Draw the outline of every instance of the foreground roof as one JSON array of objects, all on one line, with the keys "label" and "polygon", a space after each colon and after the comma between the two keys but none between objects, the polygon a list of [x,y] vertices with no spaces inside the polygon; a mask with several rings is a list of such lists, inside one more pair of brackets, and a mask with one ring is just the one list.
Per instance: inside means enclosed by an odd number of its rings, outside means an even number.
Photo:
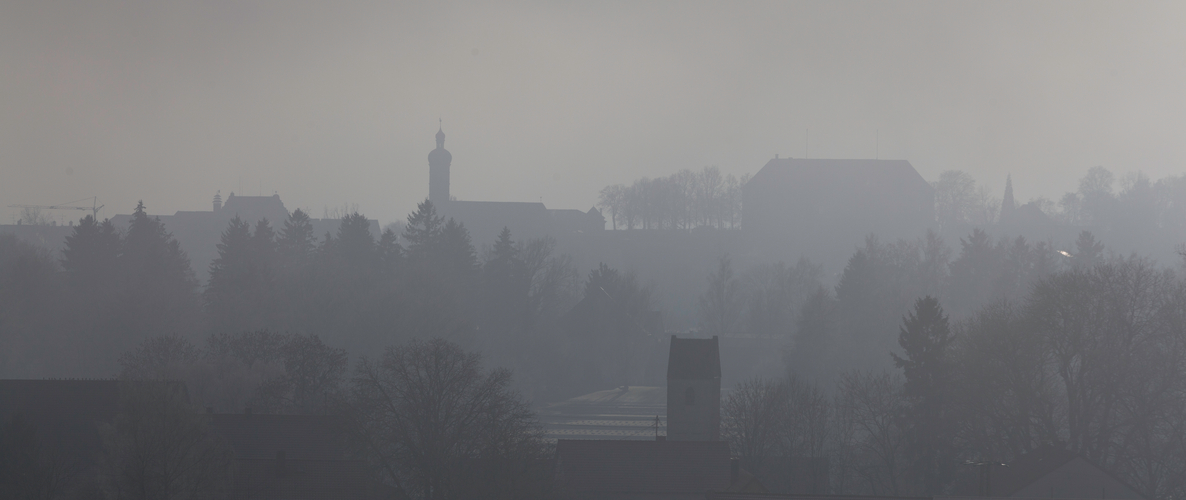
[{"label": "foreground roof", "polygon": [[703,493],[728,489],[731,479],[729,444],[723,441],[635,441],[613,440],[561,440],[557,441],[556,451],[557,463],[557,486],[567,492],[636,493],[656,492],[671,493]]}]

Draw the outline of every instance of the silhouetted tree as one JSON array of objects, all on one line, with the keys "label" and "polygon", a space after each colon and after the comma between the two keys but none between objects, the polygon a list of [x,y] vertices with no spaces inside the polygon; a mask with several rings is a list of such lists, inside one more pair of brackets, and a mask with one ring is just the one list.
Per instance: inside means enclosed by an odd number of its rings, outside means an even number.
[{"label": "silhouetted tree", "polygon": [[117,281],[120,246],[120,236],[112,223],[108,219],[100,223],[93,216],[85,216],[73,229],[71,234],[66,237],[61,261],[63,269],[67,272],[71,285],[87,294],[109,287]]},{"label": "silhouetted tree", "polygon": [[298,208],[291,213],[280,233],[277,242],[277,249],[285,267],[291,267],[306,264],[312,257],[317,245],[310,218],[305,212]]},{"label": "silhouetted tree", "polygon": [[0,423],[0,485],[4,486],[0,494],[0,500],[48,500],[65,497],[69,491],[80,489],[80,465],[78,460],[47,444],[37,422],[29,421],[20,414],[18,408],[13,412],[8,420]]},{"label": "silhouetted tree", "polygon": [[916,301],[914,311],[907,314],[900,329],[899,342],[904,355],[891,354],[896,365],[903,370],[905,378],[903,393],[910,403],[908,441],[914,462],[912,468],[925,494],[935,494],[950,476],[954,457],[954,448],[952,444],[952,413],[949,400],[952,369],[951,348],[952,338],[948,321],[937,299],[927,296]]},{"label": "silhouetted tree", "polygon": [[733,333],[741,318],[743,304],[739,289],[740,285],[738,279],[734,277],[730,258],[726,255],[719,258],[717,268],[708,278],[709,284],[708,288],[704,294],[699,297],[698,310],[703,331],[709,335],[719,335],[724,336]]},{"label": "silhouetted tree", "polygon": [[787,353],[786,362],[788,367],[793,373],[810,380],[831,381],[834,374],[830,360],[837,355],[832,348],[837,327],[837,305],[835,300],[827,289],[821,286],[803,305],[797,320],[792,346]]},{"label": "silhouetted tree", "polygon": [[505,370],[483,371],[480,357],[442,339],[434,339],[390,347],[376,360],[364,359],[358,364],[350,396],[352,423],[370,458],[387,482],[411,498],[436,499],[461,498],[476,494],[489,498],[528,498],[542,496],[542,485],[530,483],[524,475],[531,470],[530,463],[544,456],[539,427],[528,405],[508,389],[511,373]]},{"label": "silhouetted tree", "polygon": [[1093,234],[1089,231],[1084,230],[1080,232],[1075,243],[1075,252],[1071,260],[1071,265],[1078,268],[1090,268],[1103,262],[1104,256],[1104,245],[1096,240]]},{"label": "silhouetted tree", "polygon": [[183,386],[174,383],[154,382],[128,382],[122,385],[119,411],[111,424],[102,424],[103,449],[100,466],[104,492],[108,498],[146,500],[203,497],[218,498],[224,496],[229,488],[233,455],[229,446],[209,432],[205,415],[186,404]]},{"label": "silhouetted tree", "polygon": [[228,331],[251,330],[265,327],[275,322],[276,292],[275,266],[277,259],[272,232],[265,219],[260,221],[253,236],[248,223],[236,216],[231,220],[218,245],[219,256],[211,263],[208,286],[203,293],[212,326],[216,331]]},{"label": "silhouetted tree", "polygon": [[813,264],[805,258],[801,258],[794,267],[790,267],[781,262],[771,265],[756,266],[746,271],[741,279],[744,304],[741,322],[747,333],[768,336],[790,336],[794,334],[797,317],[804,303],[813,292],[821,286],[822,267]]},{"label": "silhouetted tree", "polygon": [[61,299],[63,284],[59,278],[58,266],[49,252],[44,249],[19,240],[10,234],[0,234],[0,347],[0,369],[8,373],[29,374],[32,368],[39,365],[54,366],[54,357],[79,358],[65,353],[72,351],[70,339],[59,337],[60,327],[57,304]]},{"label": "silhouetted tree", "polygon": [[197,293],[197,282],[187,256],[160,220],[147,215],[144,205],[140,201],[134,212],[123,242],[119,265],[124,286],[120,310],[124,327],[121,333],[126,340],[122,344],[113,338],[118,349],[154,335],[167,334],[188,334],[194,332],[200,317],[200,305]]}]

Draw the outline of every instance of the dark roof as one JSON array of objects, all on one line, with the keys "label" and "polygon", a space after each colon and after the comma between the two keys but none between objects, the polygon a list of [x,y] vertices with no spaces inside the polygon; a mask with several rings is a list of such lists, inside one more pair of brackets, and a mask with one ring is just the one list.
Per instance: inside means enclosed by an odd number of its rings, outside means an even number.
[{"label": "dark roof", "polygon": [[709,500],[932,500],[939,497],[882,496],[852,495],[793,494],[752,493],[744,492],[734,492],[723,491],[719,492],[711,492],[705,497]]},{"label": "dark roof", "polygon": [[667,376],[668,380],[696,380],[719,379],[721,375],[718,337],[714,336],[710,339],[681,339],[672,335],[670,347]]},{"label": "dark roof", "polygon": [[[1063,492],[1068,488],[1082,487],[1093,479],[1116,483],[1117,488],[1121,486],[1140,496],[1140,492],[1098,465],[1072,451],[1050,446],[1044,446],[1012,460],[1006,467],[994,467],[991,485],[993,496],[1013,496],[1076,460],[1083,461],[1073,468],[1078,471],[1058,480],[1065,485],[1055,487],[1059,492]],[[1110,486],[1107,490],[1109,498],[1125,498],[1115,489]]]},{"label": "dark roof", "polygon": [[633,492],[702,493],[729,488],[731,478],[729,446],[725,441],[634,441],[612,440],[559,440],[556,445],[557,467],[557,486],[569,492]]},{"label": "dark roof", "polygon": [[282,498],[295,500],[393,498],[392,492],[370,476],[365,464],[360,461],[338,460],[282,460],[273,459],[236,459],[233,498]]},{"label": "dark roof", "polygon": [[283,452],[287,460],[341,460],[347,458],[344,449],[342,428],[334,417],[315,415],[234,414],[212,414],[210,422],[211,429],[223,437],[233,449],[237,459],[275,459],[278,452]]},{"label": "dark roof", "polygon": [[876,191],[884,189],[888,181],[902,181],[914,184],[923,189],[934,190],[931,186],[914,168],[907,160],[846,159],[817,159],[783,158],[769,160],[766,165],[753,176],[747,185],[759,185],[782,184],[789,182],[802,183],[811,183],[814,187],[831,186],[844,186],[849,189],[865,191]]},{"label": "dark roof", "polygon": [[110,422],[118,410],[120,386],[117,380],[0,380],[0,425],[6,425],[15,417],[21,418],[24,422],[35,426],[42,441],[61,450],[68,450],[81,456],[90,456],[92,451],[98,450],[101,446],[98,423]]}]

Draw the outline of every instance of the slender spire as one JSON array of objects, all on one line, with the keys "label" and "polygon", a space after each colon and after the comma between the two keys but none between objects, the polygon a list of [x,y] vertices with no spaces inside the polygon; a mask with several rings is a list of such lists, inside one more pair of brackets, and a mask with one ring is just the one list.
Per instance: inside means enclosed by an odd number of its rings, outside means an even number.
[{"label": "slender spire", "polygon": [[1011,175],[1007,175],[1006,184],[1000,212],[999,223],[1004,224],[1010,223],[1016,208],[1011,179]]}]

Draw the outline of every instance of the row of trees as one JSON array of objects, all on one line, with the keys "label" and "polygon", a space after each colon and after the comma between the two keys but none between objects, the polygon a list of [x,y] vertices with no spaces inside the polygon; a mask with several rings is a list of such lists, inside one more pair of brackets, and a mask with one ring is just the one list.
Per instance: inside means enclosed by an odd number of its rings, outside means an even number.
[{"label": "row of trees", "polygon": [[352,372],[347,371],[345,351],[323,345],[318,338],[262,332],[212,335],[201,349],[178,337],[152,337],[121,358],[123,393],[118,415],[103,427],[102,488],[111,498],[180,498],[202,493],[213,498],[228,488],[233,470],[229,445],[209,427],[203,408],[223,408],[232,403],[267,412],[331,415],[336,418],[351,453],[371,463],[372,479],[390,486],[407,498],[438,499],[465,498],[543,498],[551,489],[551,476],[546,464],[548,449],[535,415],[526,400],[510,388],[512,374],[506,369],[484,369],[481,356],[443,339],[417,340],[386,348],[377,357],[361,357]]},{"label": "row of trees", "polygon": [[894,366],[883,370],[853,369],[826,380],[816,378],[801,364],[790,362],[788,379],[747,381],[732,392],[723,408],[724,432],[747,467],[766,471],[775,456],[826,457],[833,470],[818,492],[908,495],[974,493],[975,482],[957,466],[967,460],[1004,462],[1051,447],[1073,451],[1101,465],[1152,498],[1170,498],[1186,494],[1186,363],[1186,280],[1144,259],[1115,257],[1088,265],[1067,267],[1040,278],[1019,300],[999,299],[952,323],[935,297],[919,298],[902,320],[895,349],[881,352]]},{"label": "row of trees", "polygon": [[87,217],[74,227],[60,258],[10,236],[0,236],[0,295],[4,321],[0,323],[0,342],[5,348],[0,367],[9,377],[92,376],[115,373],[118,356],[149,337],[165,335],[200,344],[208,335],[268,331],[318,339],[354,354],[378,351],[393,342],[440,336],[483,353],[491,364],[515,369],[519,388],[536,397],[562,398],[587,385],[564,368],[629,357],[610,344],[620,340],[605,329],[589,333],[587,323],[563,319],[585,297],[591,308],[610,293],[620,304],[599,313],[621,316],[606,322],[636,325],[654,318],[649,292],[629,274],[605,267],[593,271],[584,287],[570,256],[558,254],[551,238],[516,242],[508,229],[479,255],[463,225],[439,216],[427,200],[410,215],[400,235],[389,229],[375,236],[365,216],[355,213],[344,217],[334,234],[314,235],[308,215],[298,209],[276,228],[270,221],[231,220],[222,234],[207,286],[200,289],[176,240],[139,204],[128,228]]},{"label": "row of trees", "polygon": [[601,190],[598,206],[609,213],[614,229],[620,225],[627,229],[672,229],[689,230],[700,227],[731,228],[739,227],[741,219],[741,188],[748,180],[748,174],[739,179],[732,174],[722,175],[718,167],[713,166],[697,171],[684,169],[670,176],[652,179],[642,178],[628,186],[620,184],[608,186]]}]

